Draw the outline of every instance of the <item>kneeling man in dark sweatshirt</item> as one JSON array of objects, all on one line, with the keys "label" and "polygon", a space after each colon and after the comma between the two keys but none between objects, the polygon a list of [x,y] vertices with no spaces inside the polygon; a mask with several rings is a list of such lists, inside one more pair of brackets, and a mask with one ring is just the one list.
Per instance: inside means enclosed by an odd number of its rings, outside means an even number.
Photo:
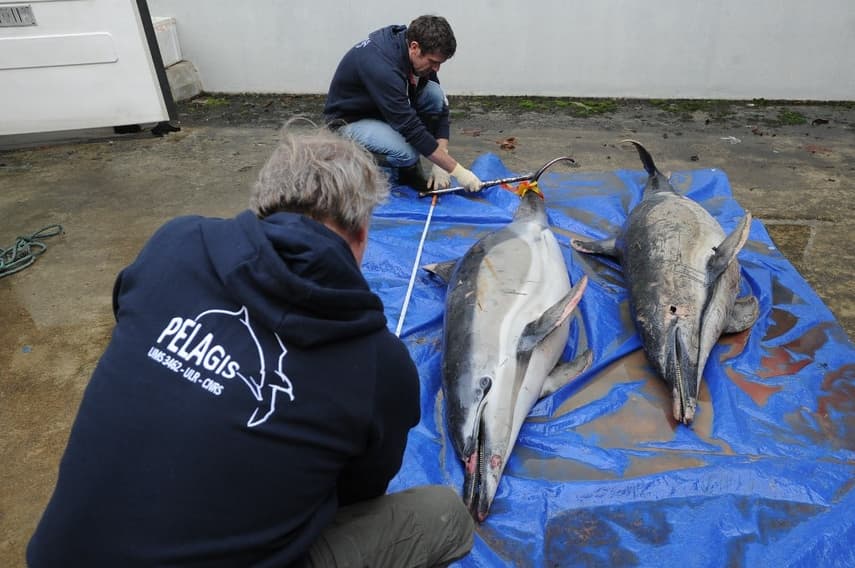
[{"label": "kneeling man in dark sweatshirt", "polygon": [[56,488],[26,551],[30,568],[62,566],[111,567],[156,566],[240,567],[325,566],[425,566],[445,564],[468,553],[473,541],[473,523],[460,498],[449,487],[425,486],[386,496],[387,484],[400,468],[408,432],[420,419],[418,372],[404,344],[388,330],[380,298],[371,291],[360,270],[373,209],[388,196],[388,187],[370,154],[359,145],[324,129],[296,135],[284,130],[282,140],[259,174],[247,210],[228,220],[187,215],[168,222],[153,235],[134,262],[119,274],[112,295],[116,323],[111,339],[88,384],[61,463]]}]

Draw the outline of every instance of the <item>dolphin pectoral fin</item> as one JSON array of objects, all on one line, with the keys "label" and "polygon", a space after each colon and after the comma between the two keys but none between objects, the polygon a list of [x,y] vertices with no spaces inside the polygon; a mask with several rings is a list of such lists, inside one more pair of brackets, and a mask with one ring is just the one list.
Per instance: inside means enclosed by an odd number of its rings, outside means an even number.
[{"label": "dolphin pectoral fin", "polygon": [[566,321],[576,307],[587,284],[587,276],[583,276],[559,301],[549,308],[537,319],[529,323],[525,328],[520,338],[518,346],[518,357],[524,354],[528,354],[553,331]]},{"label": "dolphin pectoral fin", "polygon": [[729,320],[726,323],[722,333],[737,333],[745,330],[752,326],[757,320],[759,313],[759,302],[755,296],[751,295],[736,300],[730,314]]},{"label": "dolphin pectoral fin", "polygon": [[591,364],[593,359],[593,355],[590,349],[586,349],[584,352],[571,361],[559,363],[550,373],[547,377],[543,385],[539,398],[545,397],[555,392],[560,388],[568,384],[588,368]]},{"label": "dolphin pectoral fin", "polygon": [[437,276],[447,284],[450,280],[451,275],[458,261],[455,260],[438,263],[429,264],[424,266],[421,268]]},{"label": "dolphin pectoral fin", "polygon": [[724,240],[719,246],[715,248],[715,252],[708,262],[707,266],[709,278],[707,282],[714,282],[736,257],[738,253],[742,248],[747,240],[749,232],[752,216],[748,212],[741,220],[736,229],[728,236]]},{"label": "dolphin pectoral fin", "polygon": [[575,239],[571,239],[571,246],[576,250],[583,253],[607,255],[613,257],[618,257],[618,252],[616,246],[616,237],[606,239],[593,241],[586,241]]}]

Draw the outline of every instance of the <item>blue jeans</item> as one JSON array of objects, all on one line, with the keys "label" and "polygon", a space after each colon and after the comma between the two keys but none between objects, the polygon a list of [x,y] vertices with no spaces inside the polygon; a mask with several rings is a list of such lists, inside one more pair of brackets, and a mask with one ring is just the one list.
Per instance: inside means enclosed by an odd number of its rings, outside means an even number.
[{"label": "blue jeans", "polygon": [[[356,141],[373,153],[385,156],[389,166],[398,168],[417,164],[421,154],[413,146],[408,143],[402,135],[385,122],[375,119],[363,119],[345,125],[339,130],[340,134]],[[439,84],[429,80],[424,89],[420,92],[415,105],[416,112],[434,136],[438,116],[442,113],[447,103],[445,95]]]}]

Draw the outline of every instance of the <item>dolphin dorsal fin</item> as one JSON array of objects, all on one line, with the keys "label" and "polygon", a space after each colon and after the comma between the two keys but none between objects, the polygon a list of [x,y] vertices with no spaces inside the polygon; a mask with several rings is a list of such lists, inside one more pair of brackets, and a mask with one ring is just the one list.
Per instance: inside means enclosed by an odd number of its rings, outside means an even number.
[{"label": "dolphin dorsal fin", "polygon": [[708,262],[707,266],[708,276],[708,282],[715,282],[718,278],[736,257],[738,253],[742,248],[747,240],[749,232],[752,216],[748,212],[741,220],[736,229],[728,236],[724,240],[720,245],[715,248],[715,252]]},{"label": "dolphin dorsal fin", "polygon": [[441,279],[446,283],[450,282],[451,275],[458,261],[456,260],[451,260],[438,263],[429,264],[422,267],[422,269],[435,275]]}]

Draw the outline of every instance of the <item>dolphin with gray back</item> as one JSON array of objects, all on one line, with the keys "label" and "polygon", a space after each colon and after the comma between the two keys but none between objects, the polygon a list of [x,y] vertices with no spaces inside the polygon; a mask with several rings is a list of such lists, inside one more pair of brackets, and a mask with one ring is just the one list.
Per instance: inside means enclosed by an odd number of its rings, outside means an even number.
[{"label": "dolphin with gray back", "polygon": [[749,328],[757,319],[759,311],[757,299],[751,295],[739,299],[740,271],[737,255],[747,240],[751,221],[750,213],[745,215],[731,234],[727,237],[718,222],[697,202],[678,193],[667,178],[657,169],[649,152],[639,142],[627,140],[636,147],[648,176],[641,201],[629,214],[618,236],[599,241],[571,240],[573,247],[580,252],[609,255],[620,260],[627,283],[636,326],[647,358],[672,391],[674,419],[688,425],[694,418],[702,374],[710,353],[722,333],[735,333]]},{"label": "dolphin with gray back", "polygon": [[445,307],[442,360],[442,380],[448,428],[454,449],[464,464],[463,499],[474,518],[480,522],[486,518],[497,491],[499,482],[522,425],[536,401],[576,377],[591,364],[591,353],[587,351],[570,362],[558,363],[569,338],[570,319],[587,284],[587,276],[572,286],[561,249],[548,224],[543,198],[535,190],[524,194],[512,222],[503,228],[485,235],[458,260],[424,267],[449,283]]}]

